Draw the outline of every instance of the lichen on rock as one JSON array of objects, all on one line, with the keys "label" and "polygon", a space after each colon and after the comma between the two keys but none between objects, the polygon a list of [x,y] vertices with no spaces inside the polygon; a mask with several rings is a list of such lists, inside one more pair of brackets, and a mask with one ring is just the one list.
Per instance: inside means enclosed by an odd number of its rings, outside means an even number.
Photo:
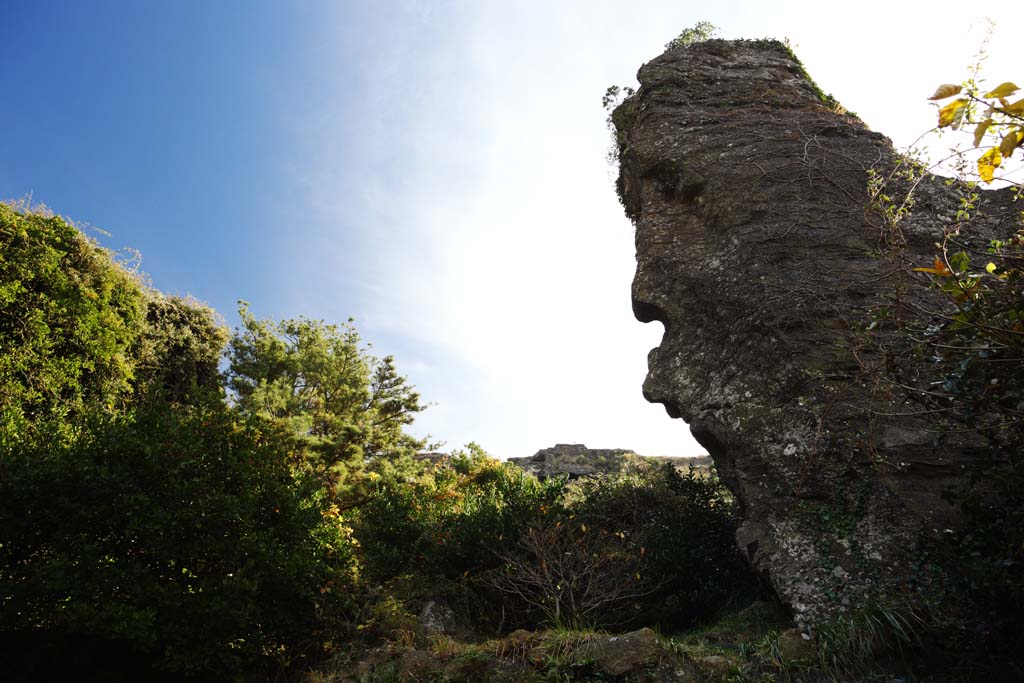
[{"label": "lichen on rock", "polygon": [[[620,200],[635,226],[637,269],[633,284],[633,313],[643,322],[660,321],[666,329],[660,346],[649,353],[644,395],[687,423],[744,509],[737,543],[793,610],[798,624],[808,631],[867,600],[936,592],[944,577],[940,567],[922,572],[922,558],[936,530],[957,524],[957,514],[941,494],[964,473],[971,446],[950,436],[940,443],[920,420],[900,414],[862,371],[867,350],[855,348],[855,335],[898,277],[891,261],[878,257],[882,230],[868,202],[869,172],[886,173],[900,161],[889,140],[823,97],[786,45],[773,41],[708,41],[670,50],[639,69],[640,89],[612,114],[618,147]],[[916,213],[904,225],[906,254],[928,264],[946,216],[955,215],[958,197],[943,181],[926,177],[918,187]],[[997,234],[1013,220],[1009,192],[992,191],[984,194],[975,227]]]}]

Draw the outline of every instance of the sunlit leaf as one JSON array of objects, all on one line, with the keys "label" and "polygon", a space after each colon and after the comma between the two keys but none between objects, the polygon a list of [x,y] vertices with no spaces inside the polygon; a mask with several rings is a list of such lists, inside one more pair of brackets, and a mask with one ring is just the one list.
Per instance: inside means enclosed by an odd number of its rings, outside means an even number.
[{"label": "sunlit leaf", "polygon": [[1014,115],[1024,114],[1024,99],[1021,99],[1013,103],[1008,104],[1004,104],[1003,108],[1003,112]]},{"label": "sunlit leaf", "polygon": [[952,272],[948,269],[943,261],[939,257],[934,257],[934,267],[928,268],[924,267],[911,269],[915,272],[921,272],[928,273],[944,277],[948,277],[952,275]]},{"label": "sunlit leaf", "polygon": [[961,92],[962,86],[951,84],[943,84],[938,86],[933,95],[928,98],[930,100],[940,100],[957,94]]},{"label": "sunlit leaf", "polygon": [[989,273],[994,273],[997,268],[996,264],[991,262],[989,263],[988,263],[986,267],[986,271]]},{"label": "sunlit leaf", "polygon": [[984,154],[978,160],[978,169],[979,175],[984,182],[992,182],[995,170],[1002,164],[1002,155],[998,148],[993,147]]},{"label": "sunlit leaf", "polygon": [[946,105],[939,110],[939,120],[938,127],[941,128],[958,125],[966,110],[967,101],[963,99],[958,99]]},{"label": "sunlit leaf", "polygon": [[1019,145],[1019,135],[1017,131],[1012,130],[1007,132],[999,146],[999,150],[1003,157],[1009,158],[1012,154],[1013,150]]},{"label": "sunlit leaf", "polygon": [[1020,88],[1012,82],[1004,82],[989,92],[984,95],[984,97],[989,98],[989,97],[1002,98],[1007,97],[1015,93]]},{"label": "sunlit leaf", "polygon": [[978,147],[983,139],[984,135],[988,128],[992,123],[992,119],[988,118],[978,124],[975,130],[974,137],[974,147]]}]

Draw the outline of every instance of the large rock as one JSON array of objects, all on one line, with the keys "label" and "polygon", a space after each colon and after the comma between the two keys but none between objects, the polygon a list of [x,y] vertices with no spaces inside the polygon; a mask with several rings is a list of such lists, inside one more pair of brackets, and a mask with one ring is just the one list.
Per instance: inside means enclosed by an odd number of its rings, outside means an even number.
[{"label": "large rock", "polygon": [[[941,494],[971,460],[970,444],[938,440],[923,423],[904,415],[861,369],[876,360],[868,347],[855,352],[854,333],[890,291],[900,270],[876,254],[887,249],[885,227],[868,205],[868,170],[887,173],[898,161],[890,142],[824,98],[787,47],[775,41],[714,41],[670,50],[639,69],[640,90],[614,112],[620,160],[619,194],[636,228],[637,269],[633,287],[634,314],[643,322],[658,320],[666,326],[663,341],[650,354],[644,395],[687,422],[744,508],[738,542],[807,629],[872,598],[911,594],[942,580],[941,572],[921,570],[927,537],[958,521]],[[957,187],[926,178],[917,189],[915,211],[902,225],[907,260],[930,264],[944,226],[957,219]],[[1013,212],[1009,190],[982,195],[972,227],[980,236],[1010,233]]]}]

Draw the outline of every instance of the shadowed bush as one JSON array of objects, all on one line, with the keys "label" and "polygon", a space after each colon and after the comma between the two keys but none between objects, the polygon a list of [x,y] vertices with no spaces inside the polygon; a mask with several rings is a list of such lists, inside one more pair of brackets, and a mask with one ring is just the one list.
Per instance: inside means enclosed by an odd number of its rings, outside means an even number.
[{"label": "shadowed bush", "polygon": [[123,642],[126,650],[150,654],[162,668],[206,675],[244,670],[261,662],[300,661],[317,628],[317,605],[345,598],[342,590],[322,594],[321,587],[344,584],[348,546],[338,526],[325,523],[323,495],[306,480],[294,480],[275,434],[262,432],[258,423],[245,423],[223,408],[196,410],[163,407],[129,416],[91,420],[75,445],[56,447],[43,442],[0,450],[0,630],[5,636],[35,634],[48,638],[65,636]]}]

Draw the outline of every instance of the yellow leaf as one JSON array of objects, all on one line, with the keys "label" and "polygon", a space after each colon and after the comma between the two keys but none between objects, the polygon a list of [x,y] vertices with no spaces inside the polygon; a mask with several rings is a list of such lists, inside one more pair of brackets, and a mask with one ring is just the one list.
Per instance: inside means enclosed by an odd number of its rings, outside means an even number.
[{"label": "yellow leaf", "polygon": [[586,525],[581,525],[581,531],[584,533],[586,533],[587,529]]},{"label": "yellow leaf", "polygon": [[1019,135],[1017,131],[1010,130],[1006,133],[999,147],[999,150],[1003,157],[1009,158],[1012,154],[1013,150],[1019,145]]},{"label": "yellow leaf", "polygon": [[946,105],[939,110],[939,120],[938,127],[942,128],[953,125],[955,127],[963,117],[967,101],[963,99],[958,99]]},{"label": "yellow leaf", "polygon": [[928,99],[931,100],[940,100],[957,94],[961,92],[962,88],[961,86],[952,84],[941,84]]},{"label": "yellow leaf", "polygon": [[948,269],[943,261],[939,257],[934,257],[934,267],[930,268],[917,268],[911,269],[915,272],[923,272],[945,277],[952,275],[952,272]]},{"label": "yellow leaf", "polygon": [[991,262],[986,265],[986,270],[989,274],[994,273],[994,272],[997,268],[996,264],[995,264]]},{"label": "yellow leaf", "polygon": [[989,97],[1002,98],[1009,96],[1016,92],[1020,88],[1012,82],[1004,82],[989,92],[984,95],[984,97],[989,98]]},{"label": "yellow leaf", "polygon": [[1002,161],[1002,156],[998,148],[993,147],[980,157],[978,161],[978,167],[979,175],[984,182],[992,182],[995,170],[999,167]]},{"label": "yellow leaf", "polygon": [[980,144],[988,127],[992,124],[992,119],[988,118],[977,125],[974,135],[974,147],[977,148]]},{"label": "yellow leaf", "polygon": [[1021,99],[1011,104],[1004,103],[1002,108],[1005,113],[1016,115],[1024,114],[1024,99]]}]

